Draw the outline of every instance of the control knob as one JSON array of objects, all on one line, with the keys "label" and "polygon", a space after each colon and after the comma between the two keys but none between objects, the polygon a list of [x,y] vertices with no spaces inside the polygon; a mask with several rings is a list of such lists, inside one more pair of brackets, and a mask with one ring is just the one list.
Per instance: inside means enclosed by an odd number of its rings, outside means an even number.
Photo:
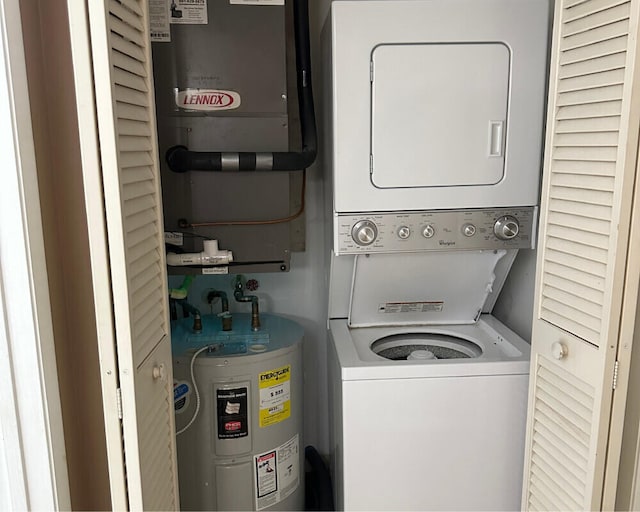
[{"label": "control knob", "polygon": [[466,223],[462,228],[462,233],[467,237],[471,237],[475,235],[476,233],[476,228],[473,224],[469,223]]},{"label": "control knob", "polygon": [[355,243],[361,246],[367,246],[372,244],[375,240],[377,238],[378,232],[377,226],[370,220],[360,220],[352,228],[351,235]]},{"label": "control knob", "polygon": [[405,240],[409,238],[411,234],[411,229],[407,226],[402,226],[398,228],[397,233],[398,237],[401,239]]},{"label": "control knob", "polygon": [[497,219],[494,225],[494,233],[496,237],[500,240],[510,240],[516,237],[519,233],[520,226],[518,220],[514,217],[510,215],[506,215]]},{"label": "control knob", "polygon": [[428,239],[433,237],[435,234],[435,229],[432,224],[427,224],[423,229],[422,233],[424,237]]}]

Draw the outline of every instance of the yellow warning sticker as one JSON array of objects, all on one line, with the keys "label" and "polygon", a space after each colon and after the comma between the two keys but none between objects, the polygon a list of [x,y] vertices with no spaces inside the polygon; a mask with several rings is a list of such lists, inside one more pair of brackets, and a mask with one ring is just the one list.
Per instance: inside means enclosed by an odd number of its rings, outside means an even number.
[{"label": "yellow warning sticker", "polygon": [[291,365],[287,365],[282,367],[265,372],[259,374],[260,407],[259,414],[259,427],[266,427],[280,422],[290,417],[291,411],[290,377],[291,369]]}]

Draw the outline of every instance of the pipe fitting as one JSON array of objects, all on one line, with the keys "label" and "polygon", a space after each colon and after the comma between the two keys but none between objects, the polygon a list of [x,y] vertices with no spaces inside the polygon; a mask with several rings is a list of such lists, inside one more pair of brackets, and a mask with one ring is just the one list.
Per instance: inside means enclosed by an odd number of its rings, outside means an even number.
[{"label": "pipe fitting", "polygon": [[200,265],[205,266],[225,265],[231,263],[233,259],[232,251],[219,249],[217,240],[205,240],[203,243],[203,251],[199,253],[183,253],[179,254],[171,252],[167,253],[166,259],[167,265],[172,266]]},{"label": "pipe fitting", "polygon": [[259,306],[258,297],[254,295],[246,295],[244,292],[244,288],[242,276],[240,274],[236,279],[234,290],[234,297],[237,302],[251,302],[252,309],[251,320],[251,331],[259,331],[260,329]]}]

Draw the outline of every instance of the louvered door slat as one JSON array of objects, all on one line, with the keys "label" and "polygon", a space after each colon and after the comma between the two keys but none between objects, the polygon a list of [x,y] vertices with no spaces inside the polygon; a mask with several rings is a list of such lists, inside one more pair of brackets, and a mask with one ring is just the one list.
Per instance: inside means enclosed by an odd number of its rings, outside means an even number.
[{"label": "louvered door slat", "polygon": [[139,121],[148,123],[150,121],[150,117],[148,109],[128,104],[117,104],[116,107],[119,119]]},{"label": "louvered door slat", "polygon": [[553,199],[569,201],[577,203],[582,203],[594,206],[598,206],[608,208],[612,206],[613,195],[612,191],[606,191],[596,190],[589,188],[587,182],[583,188],[561,186],[561,183],[556,183],[550,191],[550,197]]},{"label": "louvered door slat", "polygon": [[147,209],[154,207],[155,201],[153,196],[146,195],[141,197],[136,201],[130,201],[123,204],[123,212],[125,217],[129,217]]},{"label": "louvered door slat", "polygon": [[578,217],[591,218],[608,222],[611,217],[611,208],[606,206],[554,198],[550,198],[549,203],[549,211],[561,213],[568,215],[573,215]]},{"label": "louvered door slat", "polygon": [[589,251],[593,248],[606,254],[608,248],[606,235],[597,234],[576,230],[566,226],[549,225],[548,232],[550,239],[567,241],[581,244],[584,250]]},{"label": "louvered door slat", "polygon": [[[156,193],[152,182],[147,181],[145,182],[136,182],[129,184],[124,188],[123,195],[123,200],[128,201],[133,200],[147,196]],[[126,172],[122,174],[126,174]]]},{"label": "louvered door slat", "polygon": [[123,103],[138,106],[145,107],[146,103],[145,99],[146,95],[145,94],[135,90],[123,87],[117,87],[115,92],[117,101]]},{"label": "louvered door slat", "polygon": [[121,6],[125,7],[135,15],[140,17],[144,17],[144,11],[140,4],[139,0],[109,0],[109,9],[111,12]]},{"label": "louvered door slat", "polygon": [[122,135],[130,135],[135,136],[150,137],[151,133],[149,132],[149,128],[147,123],[134,120],[122,119],[120,126]]},{"label": "louvered door slat", "polygon": [[562,53],[560,60],[561,65],[575,64],[624,52],[626,45],[626,36],[624,36],[595,43],[591,45],[579,47],[571,50],[567,50]]},{"label": "louvered door slat", "polygon": [[128,185],[129,184],[144,182],[152,178],[153,174],[153,170],[147,166],[141,166],[139,167],[132,167],[125,169],[126,171],[123,177],[123,183]]},{"label": "louvered door slat", "polygon": [[620,115],[622,107],[621,101],[607,101],[593,104],[581,105],[573,105],[561,107],[558,108],[557,119],[590,119],[596,117],[604,117]]},{"label": "louvered door slat", "polygon": [[573,242],[565,239],[553,237],[554,236],[549,235],[547,241],[547,248],[570,256],[574,256],[583,260],[587,260],[605,265],[606,265],[608,254],[606,250],[598,249],[588,245],[580,240],[580,242]]},{"label": "louvered door slat", "polygon": [[586,91],[605,88],[611,86],[622,86],[624,78],[624,68],[604,71],[563,79],[559,83],[558,92],[563,93]]},{"label": "louvered door slat", "polygon": [[144,79],[140,76],[134,75],[127,71],[116,68],[114,71],[114,76],[115,82],[119,85],[138,91],[145,93],[148,91],[146,89],[147,85]]},{"label": "louvered door slat", "polygon": [[[559,290],[563,290],[567,293],[571,294],[597,304],[602,304],[603,296],[603,291],[598,289],[590,282],[586,285],[580,283],[569,279],[565,276],[560,277],[551,272],[550,272],[547,278],[549,285]],[[597,282],[594,284],[602,286],[602,282]]]},{"label": "louvered door slat", "polygon": [[[115,36],[119,36],[126,41],[130,41],[139,48],[144,47],[144,35],[139,28],[120,19],[119,17],[112,15],[110,19],[110,25],[112,37]],[[127,52],[128,55],[131,52]]]},{"label": "louvered door slat", "polygon": [[626,58],[624,53],[615,54],[596,58],[563,66],[558,72],[560,80],[583,77],[587,77],[595,74],[613,71],[620,69],[624,69]]},{"label": "louvered door slat", "polygon": [[600,117],[577,120],[561,120],[556,123],[556,134],[574,133],[607,132],[618,132],[620,125],[619,117],[615,116],[611,117]]},{"label": "louvered door slat", "polygon": [[126,153],[121,155],[121,167],[125,169],[141,167],[145,167],[149,169],[152,169],[153,162],[150,157],[148,153]]},{"label": "louvered door slat", "polygon": [[122,391],[122,421],[129,504],[135,510],[169,510],[178,508],[173,412],[172,373],[164,251],[164,240],[156,136],[149,33],[148,7],[146,0],[104,0],[89,3],[98,116],[112,272],[114,317],[117,335],[119,373]]},{"label": "louvered door slat", "polygon": [[617,132],[612,130],[607,132],[584,131],[580,132],[567,132],[562,134],[558,134],[557,141],[557,146],[572,147],[585,147],[603,145],[613,147],[617,147],[618,137]]},{"label": "louvered door slat", "polygon": [[605,282],[604,277],[597,278],[599,277],[581,271],[557,262],[547,261],[546,271],[554,283],[557,278],[562,279],[569,283],[575,283],[600,292],[604,295],[605,287]]},{"label": "louvered door slat", "polygon": [[615,182],[610,176],[582,175],[575,173],[565,173],[561,171],[557,171],[555,185],[560,187],[575,188],[579,189],[582,188],[589,190],[600,191],[605,191],[613,194]]},{"label": "louvered door slat", "polygon": [[610,222],[605,220],[592,219],[571,214],[566,214],[562,212],[557,212],[549,210],[548,215],[548,222],[550,226],[559,226],[576,229],[585,233],[594,233],[608,236],[610,232]]},{"label": "louvered door slat", "polygon": [[[125,24],[134,27],[142,37],[144,34],[144,27],[142,24],[142,16],[135,14],[140,14],[133,9],[131,4],[128,6],[118,1],[109,1],[109,11],[112,17],[116,17]],[[113,31],[115,27],[112,21],[110,25]],[[143,46],[142,42],[139,46]]]},{"label": "louvered door slat", "polygon": [[564,37],[561,43],[561,49],[566,50],[573,49],[591,44],[593,42],[599,42],[625,35],[628,33],[629,25],[628,19],[624,19],[589,31],[576,34],[572,36]]},{"label": "louvered door slat", "polygon": [[[144,54],[139,46],[118,34],[112,34],[111,39],[111,44],[115,50],[116,50],[120,53],[140,62],[144,62]],[[126,85],[122,80],[123,76],[115,72],[113,76],[115,84]],[[146,87],[146,83],[142,82],[142,87]],[[117,67],[115,71],[118,71]]]},{"label": "louvered door slat", "polygon": [[609,10],[616,5],[626,4],[626,0],[594,0],[589,2],[585,2],[575,5],[566,5],[566,14],[565,23],[570,23],[577,19],[584,18],[591,15]]},{"label": "louvered door slat", "polygon": [[129,231],[133,231],[147,225],[154,224],[155,218],[152,211],[145,210],[137,214],[129,217],[128,219],[127,228]]},{"label": "louvered door slat", "polygon": [[136,46],[124,40],[119,36],[112,36],[110,40],[114,41],[114,46],[118,46],[121,50],[117,52],[113,52],[112,57],[113,64],[115,68],[132,73],[135,76],[146,77],[144,64],[134,55],[123,52],[137,48]]},{"label": "louvered door slat", "polygon": [[[611,2],[612,7],[608,9],[599,11],[593,14],[564,21],[563,32],[563,37],[565,37],[579,33],[589,31],[629,18],[629,2],[620,3],[616,2]],[[584,3],[590,4],[592,0]],[[566,12],[570,12],[570,9],[566,9]]]}]

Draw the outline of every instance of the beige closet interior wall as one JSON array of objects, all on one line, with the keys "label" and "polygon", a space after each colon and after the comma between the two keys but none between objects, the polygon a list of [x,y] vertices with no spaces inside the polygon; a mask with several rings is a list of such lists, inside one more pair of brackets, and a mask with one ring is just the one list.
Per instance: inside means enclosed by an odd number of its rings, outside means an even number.
[{"label": "beige closet interior wall", "polygon": [[102,405],[95,319],[93,307],[88,241],[78,137],[66,0],[20,0],[38,174],[57,361],[72,504],[73,510],[106,510],[111,508]]}]

